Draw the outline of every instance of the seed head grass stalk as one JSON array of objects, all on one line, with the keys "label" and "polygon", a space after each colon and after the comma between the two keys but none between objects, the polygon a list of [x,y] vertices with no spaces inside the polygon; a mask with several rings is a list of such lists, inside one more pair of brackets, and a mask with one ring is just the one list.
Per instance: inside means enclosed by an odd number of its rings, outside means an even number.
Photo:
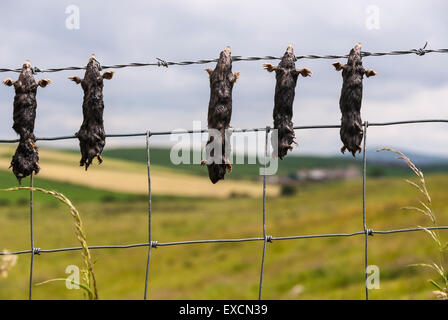
[{"label": "seed head grass stalk", "polygon": [[[414,211],[422,214],[430,220],[434,227],[438,226],[436,217],[432,205],[432,201],[428,191],[424,175],[423,173],[406,155],[399,151],[391,148],[384,148],[376,151],[387,151],[392,152],[398,155],[397,159],[403,160],[415,174],[418,177],[416,182],[408,179],[404,179],[407,183],[416,188],[422,197],[419,200],[419,206],[406,206],[401,209]],[[429,235],[431,240],[436,244],[439,255],[439,263],[434,262],[430,263],[413,264],[413,266],[429,268],[436,272],[439,278],[439,282],[431,279],[429,281],[437,290],[433,291],[433,293],[436,297],[444,300],[448,300],[448,274],[445,268],[446,264],[446,258],[445,256],[448,250],[448,244],[444,244],[442,240],[438,229],[433,230],[420,226],[418,227],[422,229]]]},{"label": "seed head grass stalk", "polygon": [[[31,190],[52,196],[69,207],[70,211],[75,223],[75,234],[82,247],[82,253],[84,268],[81,272],[85,285],[79,284],[82,288],[87,288],[90,290],[85,290],[89,300],[98,300],[98,294],[97,285],[92,262],[90,251],[89,251],[81,217],[77,209],[67,197],[61,193],[58,192],[37,187],[13,187],[15,188],[0,189],[2,191],[10,191]],[[51,282],[51,280],[42,283],[40,284]]]}]

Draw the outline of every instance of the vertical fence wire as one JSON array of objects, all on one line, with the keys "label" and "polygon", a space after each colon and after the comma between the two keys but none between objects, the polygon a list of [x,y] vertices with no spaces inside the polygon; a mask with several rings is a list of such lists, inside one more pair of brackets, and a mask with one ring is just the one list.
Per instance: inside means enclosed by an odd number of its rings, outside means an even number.
[{"label": "vertical fence wire", "polygon": [[150,261],[152,245],[151,228],[151,186],[150,163],[150,149],[149,144],[150,132],[148,129],[146,136],[146,148],[147,166],[148,188],[148,244],[149,242],[146,270],[145,281],[144,300],[148,300],[148,291],[149,273]]},{"label": "vertical fence wire", "polygon": [[33,279],[34,257],[35,253],[34,242],[34,215],[33,217],[34,211],[34,195],[33,188],[34,182],[33,171],[30,176],[30,230],[30,236],[31,252],[30,265],[29,286],[29,300],[32,300],[32,291]]},{"label": "vertical fence wire", "polygon": [[263,236],[264,240],[263,245],[263,249],[261,266],[260,277],[259,288],[259,292],[258,299],[261,300],[262,298],[262,290],[263,280],[264,268],[266,252],[267,241],[266,226],[266,166],[267,162],[268,144],[268,136],[271,128],[267,125],[265,133],[265,140],[264,161],[263,184],[263,207],[262,211],[263,217]]},{"label": "vertical fence wire", "polygon": [[367,283],[368,273],[368,242],[369,232],[367,228],[366,215],[366,170],[367,152],[366,147],[367,133],[368,123],[367,120],[364,124],[363,141],[363,227],[365,235],[365,268],[364,273],[365,271],[365,296],[366,300],[369,300],[369,292]]}]

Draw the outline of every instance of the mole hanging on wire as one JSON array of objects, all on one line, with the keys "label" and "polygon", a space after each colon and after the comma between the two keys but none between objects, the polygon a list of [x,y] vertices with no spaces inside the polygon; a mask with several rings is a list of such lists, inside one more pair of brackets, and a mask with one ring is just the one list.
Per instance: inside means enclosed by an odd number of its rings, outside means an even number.
[{"label": "mole hanging on wire", "polygon": [[294,142],[295,136],[292,119],[293,113],[293,105],[297,80],[299,75],[306,77],[311,75],[312,73],[309,69],[305,68],[301,69],[296,69],[295,63],[296,59],[292,45],[289,45],[282,59],[277,67],[268,63],[263,64],[264,68],[269,72],[275,71],[276,75],[276,81],[273,116],[274,122],[274,129],[277,129],[277,136],[272,134],[271,143],[274,149],[274,155],[277,155],[281,159],[286,156],[288,151],[293,149],[292,145]]},{"label": "mole hanging on wire", "polygon": [[239,72],[232,73],[232,65],[231,48],[227,47],[221,52],[216,66],[214,70],[210,69],[204,69],[209,73],[210,89],[210,97],[208,111],[208,120],[209,138],[206,145],[206,151],[207,159],[201,161],[201,165],[207,165],[210,180],[215,183],[224,178],[226,171],[230,173],[232,169],[229,158],[231,150],[230,141],[230,134],[229,130],[232,111],[232,92],[234,84],[237,80],[240,74]]},{"label": "mole hanging on wire", "polygon": [[83,104],[83,122],[79,131],[74,135],[79,139],[82,157],[80,161],[80,166],[85,166],[86,171],[96,156],[100,164],[103,160],[101,154],[105,145],[105,132],[103,122],[103,113],[104,109],[103,94],[103,79],[112,79],[114,71],[107,71],[100,75],[101,65],[96,59],[95,55],[91,55],[88,63],[86,67],[86,71],[83,80],[77,76],[68,77],[77,84],[81,84],[84,93]]},{"label": "mole hanging on wire", "polygon": [[14,82],[12,79],[8,78],[2,82],[8,86],[14,86],[15,92],[13,118],[14,123],[13,128],[20,137],[18,146],[12,159],[10,167],[20,184],[22,179],[30,175],[34,172],[36,175],[40,169],[38,163],[39,159],[38,150],[36,144],[36,138],[34,134],[34,129],[37,105],[36,96],[38,86],[44,88],[52,81],[48,79],[41,79],[37,84],[34,78],[34,71],[29,61],[25,61],[22,67],[18,80]]},{"label": "mole hanging on wire", "polygon": [[362,152],[361,144],[363,137],[363,127],[360,113],[362,101],[363,87],[363,76],[366,75],[368,77],[376,75],[376,72],[370,69],[365,71],[362,64],[361,45],[358,42],[350,52],[348,59],[347,64],[343,65],[339,62],[332,63],[338,72],[342,69],[343,84],[340,99],[340,109],[342,114],[341,123],[340,135],[343,145],[340,152],[344,153],[347,149],[355,157],[356,152]]}]

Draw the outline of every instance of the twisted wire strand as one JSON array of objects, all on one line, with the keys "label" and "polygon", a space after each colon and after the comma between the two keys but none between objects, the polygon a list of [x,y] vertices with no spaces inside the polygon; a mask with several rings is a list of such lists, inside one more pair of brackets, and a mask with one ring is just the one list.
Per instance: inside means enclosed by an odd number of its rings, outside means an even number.
[{"label": "twisted wire strand", "polygon": [[[204,59],[180,61],[166,61],[156,57],[157,62],[153,62],[143,63],[135,62],[124,64],[103,65],[101,69],[117,69],[133,67],[144,67],[151,66],[162,67],[177,66],[200,65],[218,62],[218,59]],[[427,43],[421,48],[406,50],[397,50],[386,52],[374,52],[362,51],[362,57],[372,57],[393,56],[415,54],[419,56],[422,56],[429,53],[448,53],[448,49],[426,49]],[[85,66],[80,67],[78,66],[71,66],[67,67],[53,68],[42,69],[34,66],[34,73],[51,73],[65,71],[72,71],[85,70]],[[268,55],[266,56],[250,56],[246,57],[238,56],[232,56],[232,61],[235,62],[245,61],[276,60],[281,60],[282,57]],[[296,60],[309,59],[313,60],[318,59],[336,59],[347,58],[348,54],[340,55],[318,55],[311,54],[307,55],[297,55]],[[22,68],[0,68],[0,72],[20,72]]]},{"label": "twisted wire strand", "polygon": [[[122,249],[142,247],[147,247],[151,246],[153,248],[183,245],[208,244],[225,243],[234,243],[258,241],[265,241],[266,237],[251,237],[247,238],[214,239],[200,240],[193,240],[183,241],[165,242],[151,241],[151,243],[139,243],[120,245],[103,245],[89,246],[88,250],[117,249]],[[286,236],[268,236],[270,241],[294,240],[311,239],[337,237],[352,237],[366,234],[365,230],[349,233],[339,233],[317,234],[306,235]],[[448,226],[440,226],[436,227],[427,227],[409,228],[385,230],[377,230],[369,229],[369,235],[372,236],[376,234],[384,235],[411,232],[424,231],[425,229],[430,230],[448,230]],[[83,247],[70,247],[66,248],[44,249],[38,248],[40,254],[83,250]],[[0,252],[0,256],[7,255],[17,255],[28,254],[32,252],[31,250],[19,250],[21,251],[4,252]]]}]

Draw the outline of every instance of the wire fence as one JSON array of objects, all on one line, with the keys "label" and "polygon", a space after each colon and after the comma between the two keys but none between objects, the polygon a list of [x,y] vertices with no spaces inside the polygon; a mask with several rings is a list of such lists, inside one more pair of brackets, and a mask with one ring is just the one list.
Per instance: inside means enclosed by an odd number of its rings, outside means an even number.
[{"label": "wire fence", "polygon": [[[362,182],[362,208],[363,226],[362,230],[349,233],[337,233],[282,236],[269,235],[267,231],[266,192],[266,174],[263,174],[262,184],[263,188],[262,199],[262,237],[194,240],[169,242],[159,242],[151,238],[151,171],[150,148],[150,137],[175,134],[191,134],[208,132],[208,129],[182,131],[184,132],[168,131],[127,133],[119,134],[109,134],[105,137],[113,138],[145,136],[148,186],[148,242],[128,244],[88,246],[89,250],[120,249],[143,247],[148,247],[145,278],[144,299],[148,299],[150,272],[150,266],[152,249],[169,246],[218,243],[235,243],[257,241],[263,241],[259,282],[258,299],[262,300],[264,270],[267,251],[267,244],[274,241],[295,240],[319,238],[364,236],[365,242],[364,252],[365,298],[369,299],[368,279],[369,236],[394,234],[398,233],[424,231],[425,227],[385,230],[376,230],[368,228],[367,221],[366,199],[367,139],[368,127],[377,127],[429,123],[448,123],[448,119],[430,119],[426,120],[412,120],[389,122],[370,123],[366,121],[363,125]],[[34,266],[34,256],[42,254],[81,250],[83,247],[71,247],[65,248],[43,249],[35,246],[34,235],[34,203],[33,192],[31,188],[30,193],[30,249],[5,253],[0,251],[0,255],[13,255],[30,254],[31,258],[29,276],[29,299],[32,299]],[[158,59],[157,63],[136,63],[117,65],[103,66],[103,69],[148,66],[159,66],[202,64],[216,62],[218,59],[174,62]],[[422,56],[428,53],[448,53],[448,49],[426,49],[426,43],[424,48],[401,51],[379,52],[375,53],[363,52],[362,56],[378,56],[415,54]],[[265,132],[264,169],[266,170],[266,159],[269,148],[268,138],[271,128],[269,126],[260,128],[238,129],[231,129],[234,133],[253,132]],[[296,56],[297,59],[325,59],[346,58],[348,55],[307,55],[303,56]],[[234,56],[233,61],[277,60],[282,58],[273,56],[255,57],[246,57]],[[295,126],[294,130],[323,129],[340,128],[340,125],[312,125],[308,126]],[[86,67],[66,67],[62,68],[43,69],[35,68],[34,72],[57,72],[67,70],[82,70]],[[36,140],[49,141],[76,139],[74,135],[68,136],[46,137],[37,137]],[[1,139],[0,143],[17,143],[20,139]],[[430,230],[447,230],[448,226],[426,227]],[[19,72],[19,69],[0,68],[0,72]],[[31,174],[30,187],[34,187],[34,178]]]},{"label": "wire fence", "polygon": [[[255,241],[263,241],[259,284],[258,299],[262,300],[263,277],[268,243],[275,241],[308,239],[317,238],[342,237],[365,236],[364,256],[365,260],[365,298],[369,300],[369,291],[367,281],[368,254],[369,256],[368,246],[369,236],[377,235],[384,235],[407,232],[423,231],[425,227],[385,230],[379,230],[369,229],[367,225],[366,196],[366,186],[367,178],[366,174],[367,162],[367,127],[373,127],[411,124],[434,123],[448,123],[448,119],[430,119],[426,120],[416,120],[374,123],[364,122],[363,127],[364,132],[363,141],[362,179],[363,183],[362,194],[362,206],[363,230],[350,233],[337,233],[282,236],[268,235],[266,224],[267,219],[266,208],[266,175],[263,173],[262,214],[262,237],[196,240],[167,242],[159,242],[151,238],[151,176],[150,143],[150,136],[171,134],[166,132],[152,132],[112,135],[106,135],[110,137],[124,137],[145,136],[146,146],[148,189],[148,242],[129,244],[89,246],[89,250],[116,249],[123,249],[141,247],[148,247],[148,254],[146,264],[144,299],[148,299],[151,253],[151,249],[168,246],[202,244],[221,243],[235,243]],[[30,190],[30,249],[4,253],[0,252],[0,255],[16,255],[27,254],[31,255],[29,278],[29,299],[32,299],[32,293],[34,266],[34,256],[49,253],[82,250],[82,247],[71,247],[65,248],[43,249],[35,246],[34,237],[34,222],[33,218],[34,212],[33,190]],[[266,171],[266,159],[269,148],[268,138],[271,127],[243,129],[234,130],[234,132],[252,132],[265,131],[264,167]],[[295,126],[295,130],[340,128],[340,125],[317,125],[315,126]],[[53,140],[74,139],[74,136],[66,137],[37,138],[37,140]],[[448,226],[426,227],[430,230],[447,230]],[[188,130],[189,134],[208,132],[205,130]],[[0,143],[15,143],[17,140],[0,140]],[[34,176],[30,177],[30,187],[34,187]],[[185,134],[185,132],[174,132],[172,134]]]}]

